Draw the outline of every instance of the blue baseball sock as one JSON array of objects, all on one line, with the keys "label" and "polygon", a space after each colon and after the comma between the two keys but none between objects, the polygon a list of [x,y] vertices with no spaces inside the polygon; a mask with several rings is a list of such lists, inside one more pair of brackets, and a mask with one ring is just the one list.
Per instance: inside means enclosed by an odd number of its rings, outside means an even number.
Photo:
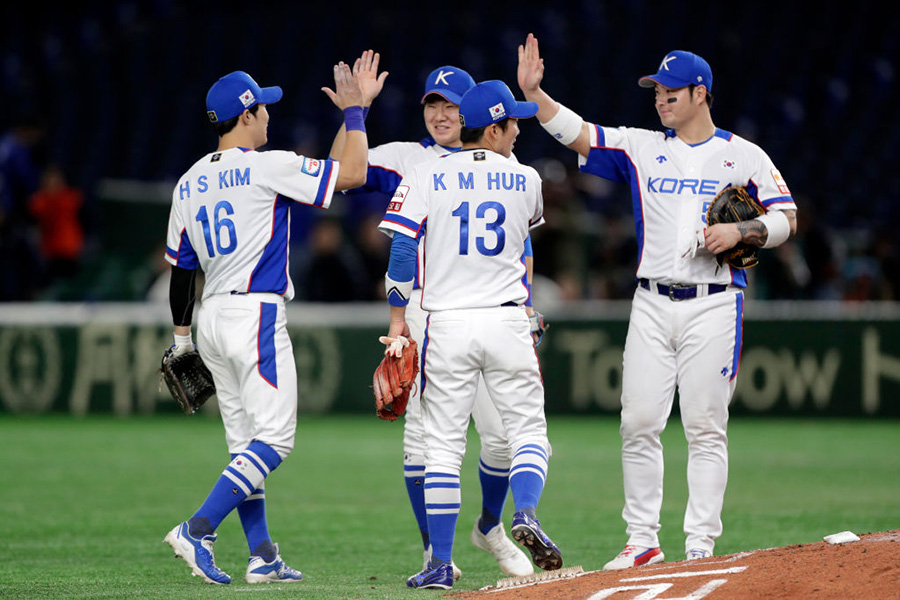
[{"label": "blue baseball sock", "polygon": [[242,452],[235,456],[217,480],[205,501],[191,519],[191,531],[194,536],[194,524],[206,523],[211,531],[215,531],[227,515],[238,506],[255,490],[261,486],[268,474],[280,464],[281,458],[274,449],[262,442],[254,441]]},{"label": "blue baseball sock", "polygon": [[517,510],[537,507],[544,487],[548,465],[548,459],[546,451],[539,444],[526,444],[517,451],[513,458],[510,473],[509,485],[513,495],[515,506]]},{"label": "blue baseball sock", "polygon": [[425,494],[428,528],[432,549],[432,557],[440,562],[448,563],[452,562],[452,551],[456,526],[460,509],[461,497],[459,474],[428,472],[425,478]]},{"label": "blue baseball sock", "polygon": [[236,507],[242,525],[251,555],[260,556],[267,562],[274,560],[276,556],[275,548],[271,540],[267,524],[265,493],[264,486],[261,486]]},{"label": "blue baseball sock", "polygon": [[482,457],[479,462],[479,476],[482,492],[482,512],[479,523],[479,530],[485,534],[500,523],[506,498],[509,490],[509,469],[489,466]]},{"label": "blue baseball sock", "polygon": [[411,506],[422,538],[424,550],[428,548],[430,541],[426,511],[424,486],[425,480],[424,456],[406,455],[404,459],[404,479]]}]

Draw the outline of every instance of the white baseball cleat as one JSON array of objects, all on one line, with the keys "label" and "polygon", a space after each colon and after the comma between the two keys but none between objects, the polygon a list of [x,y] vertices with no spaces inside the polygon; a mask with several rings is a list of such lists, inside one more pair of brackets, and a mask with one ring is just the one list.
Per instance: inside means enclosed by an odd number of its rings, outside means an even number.
[{"label": "white baseball cleat", "polygon": [[[429,564],[431,560],[432,552],[432,548],[430,544],[429,546],[424,552],[423,559],[423,571],[429,570]],[[461,577],[461,570],[451,561],[454,582],[459,580]]]},{"label": "white baseball cleat", "polygon": [[630,545],[626,545],[624,549],[613,559],[605,564],[603,570],[617,570],[663,562],[665,557],[659,547],[654,548]]},{"label": "white baseball cleat", "polygon": [[686,560],[694,560],[708,558],[713,556],[712,552],[702,549],[696,548],[692,548],[686,552]]},{"label": "white baseball cleat", "polygon": [[471,541],[478,548],[492,555],[497,561],[504,574],[511,576],[525,576],[534,574],[534,568],[530,560],[511,539],[507,536],[502,523],[489,530],[487,534],[482,533],[479,526],[480,516],[475,522],[471,535]]},{"label": "white baseball cleat", "polygon": [[197,538],[191,536],[188,522],[183,522],[174,527],[164,538],[164,542],[171,546],[176,557],[182,558],[191,567],[192,575],[201,577],[206,583],[215,584],[227,584],[231,583],[231,577],[216,566],[213,551],[213,545],[217,538],[215,534],[207,535]]},{"label": "white baseball cleat", "polygon": [[279,549],[278,544],[275,544],[276,557],[273,561],[267,562],[260,556],[251,556],[250,558],[245,577],[246,582],[250,584],[275,582],[288,583],[301,581],[303,577],[301,572],[285,564],[279,553]]}]

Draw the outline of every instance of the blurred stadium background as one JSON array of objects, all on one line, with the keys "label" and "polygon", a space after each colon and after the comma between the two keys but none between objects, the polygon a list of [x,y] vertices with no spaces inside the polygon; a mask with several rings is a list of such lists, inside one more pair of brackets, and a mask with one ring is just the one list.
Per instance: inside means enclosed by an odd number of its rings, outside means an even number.
[{"label": "blurred stadium background", "polygon": [[[547,69],[545,87],[552,95],[595,123],[658,128],[651,94],[635,85],[672,48],[692,50],[707,58],[714,71],[714,122],[763,146],[783,173],[800,208],[800,233],[750,272],[747,338],[735,412],[900,416],[895,397],[900,370],[900,248],[897,243],[900,116],[890,101],[897,97],[900,14],[869,3],[818,5],[813,12],[803,3],[679,3],[607,1],[423,4],[376,7],[363,3],[98,1],[47,4],[38,12],[24,2],[7,7],[0,44],[4,101],[0,147],[0,407],[15,412],[114,410],[123,413],[174,409],[156,390],[154,368],[168,338],[167,265],[162,258],[171,188],[178,176],[216,142],[204,118],[206,89],[222,74],[241,68],[265,85],[281,85],[286,95],[272,110],[269,146],[324,157],[340,120],[320,87],[333,85],[331,66],[375,48],[390,76],[367,121],[371,145],[426,136],[419,103],[423,78],[435,66],[456,63],[478,79],[504,79],[516,93],[516,48],[530,31],[539,38]],[[576,173],[574,155],[550,139],[538,126],[525,124],[515,148],[518,159],[539,169],[544,177],[547,225],[535,232],[536,304],[555,323],[541,352],[548,388],[558,392],[547,408],[573,412],[613,412],[617,405],[617,376],[637,255],[629,203],[622,188]],[[292,273],[299,295],[290,308],[307,411],[369,410],[366,381],[378,349],[365,350],[387,314],[380,300],[389,239],[373,231],[384,197],[337,198],[330,211],[295,210],[292,216]],[[70,234],[52,234],[56,248],[43,237],[49,227],[64,227]],[[328,356],[340,359],[338,371],[325,369]]]}]

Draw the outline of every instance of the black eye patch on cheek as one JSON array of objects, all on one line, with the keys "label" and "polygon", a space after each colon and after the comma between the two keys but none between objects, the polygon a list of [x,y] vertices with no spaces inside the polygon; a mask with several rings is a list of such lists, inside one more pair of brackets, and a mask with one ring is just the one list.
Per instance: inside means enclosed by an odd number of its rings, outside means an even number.
[{"label": "black eye patch on cheek", "polygon": [[669,103],[669,104],[677,102],[677,98],[672,97],[667,99],[667,103]]}]

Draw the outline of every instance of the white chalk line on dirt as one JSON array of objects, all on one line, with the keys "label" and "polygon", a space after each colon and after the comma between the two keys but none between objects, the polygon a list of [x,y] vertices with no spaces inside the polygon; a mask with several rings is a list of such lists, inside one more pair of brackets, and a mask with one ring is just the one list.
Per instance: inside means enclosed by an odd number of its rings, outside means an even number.
[{"label": "white chalk line on dirt", "polygon": [[[627,591],[643,591],[643,593],[633,597],[632,600],[654,600],[661,594],[669,590],[675,584],[671,583],[657,583],[652,584],[625,586],[601,590],[590,596],[587,600],[603,600],[617,593]],[[693,592],[678,598],[669,598],[666,600],[700,600],[722,585],[728,582],[726,579],[715,579],[709,581]]]},{"label": "white chalk line on dirt", "polygon": [[665,574],[621,579],[620,582],[631,582],[679,578],[683,578],[699,576],[730,574],[734,574],[742,572],[749,567],[744,566],[721,569],[699,571],[680,572]]}]

